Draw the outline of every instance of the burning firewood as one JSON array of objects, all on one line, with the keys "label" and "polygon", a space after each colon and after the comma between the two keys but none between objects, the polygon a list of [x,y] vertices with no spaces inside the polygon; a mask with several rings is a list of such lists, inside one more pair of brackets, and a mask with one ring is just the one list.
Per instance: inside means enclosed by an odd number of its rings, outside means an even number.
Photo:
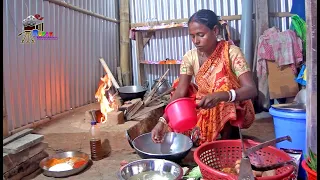
[{"label": "burning firewood", "polygon": [[111,79],[109,78],[107,74],[102,78],[100,78],[98,89],[95,94],[95,98],[100,102],[100,110],[102,114],[102,116],[100,120],[101,123],[105,123],[107,119],[107,113],[118,109],[118,104],[116,100],[115,101],[117,93],[112,95],[109,91],[112,85]]}]

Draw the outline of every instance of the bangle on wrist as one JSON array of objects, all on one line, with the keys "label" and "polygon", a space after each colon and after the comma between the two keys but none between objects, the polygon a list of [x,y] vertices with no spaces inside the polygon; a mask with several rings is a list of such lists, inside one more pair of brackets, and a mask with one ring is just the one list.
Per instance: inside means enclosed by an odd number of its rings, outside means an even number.
[{"label": "bangle on wrist", "polygon": [[232,89],[230,90],[232,97],[231,102],[234,102],[236,98],[236,93],[234,89]]},{"label": "bangle on wrist", "polygon": [[230,102],[232,98],[231,92],[229,91],[227,91],[228,95],[228,97],[229,97],[227,102]]},{"label": "bangle on wrist", "polygon": [[159,120],[159,122],[161,122],[166,125],[167,125],[167,121],[166,120],[164,117],[160,117]]}]

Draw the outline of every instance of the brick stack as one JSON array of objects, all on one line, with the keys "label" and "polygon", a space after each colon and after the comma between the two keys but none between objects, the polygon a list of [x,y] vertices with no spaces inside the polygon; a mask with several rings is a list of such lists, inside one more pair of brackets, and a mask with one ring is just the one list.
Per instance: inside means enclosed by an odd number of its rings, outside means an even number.
[{"label": "brick stack", "polygon": [[48,144],[43,142],[44,136],[37,134],[32,134],[32,129],[26,129],[19,132],[3,140],[3,179],[10,180],[14,180],[27,179],[31,176],[37,172],[41,172],[39,165],[41,160],[49,155],[44,151],[48,146]]}]

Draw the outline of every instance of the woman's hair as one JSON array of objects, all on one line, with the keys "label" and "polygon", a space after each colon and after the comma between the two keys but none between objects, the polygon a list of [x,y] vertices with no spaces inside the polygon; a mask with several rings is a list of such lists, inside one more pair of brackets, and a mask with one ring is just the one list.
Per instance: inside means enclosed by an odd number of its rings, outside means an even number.
[{"label": "woman's hair", "polygon": [[215,25],[220,25],[218,18],[218,17],[213,11],[205,9],[201,9],[192,15],[189,19],[188,24],[190,24],[192,22],[197,22],[202,24],[206,26],[210,29],[212,30],[213,29]]}]

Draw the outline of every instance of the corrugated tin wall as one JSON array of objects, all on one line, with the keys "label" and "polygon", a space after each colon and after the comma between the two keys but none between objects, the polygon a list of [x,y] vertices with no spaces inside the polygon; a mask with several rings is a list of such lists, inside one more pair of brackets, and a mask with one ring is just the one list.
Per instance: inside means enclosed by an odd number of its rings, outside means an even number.
[{"label": "corrugated tin wall", "polygon": [[[292,5],[292,0],[268,0],[268,4],[269,12],[290,12]],[[279,18],[281,17],[270,17],[269,19],[270,27],[275,26],[279,28],[282,31],[289,29],[290,24],[291,22],[291,18],[287,17]]]},{"label": "corrugated tin wall", "polygon": [[[98,58],[103,57],[109,66],[112,72],[115,73],[119,58],[119,24],[100,19],[96,17],[91,16],[42,0],[3,0],[3,19],[4,55],[3,59],[4,71],[4,79],[6,106],[8,117],[8,128],[10,131],[23,126],[40,120],[95,101],[94,95],[100,79],[104,72]],[[38,14],[44,17],[44,31],[52,31],[54,35],[58,37],[58,40],[36,40],[35,44],[21,44],[21,37],[17,36],[23,30],[22,20],[28,16]],[[93,12],[112,18],[118,19],[118,0],[97,0],[93,1],[89,0],[68,0],[66,2]]]},{"label": "corrugated tin wall", "polygon": [[[147,20],[154,18],[158,20],[164,20],[188,18],[195,12],[200,9],[210,9],[220,16],[226,16],[242,14],[242,5],[241,0],[162,0],[158,1],[148,0],[131,0],[130,5],[131,23],[147,22]],[[146,60],[159,61],[168,58],[178,59],[181,60],[182,56],[189,50],[194,47],[189,37],[187,28],[182,29],[174,29],[157,31],[155,35],[144,48],[145,56]],[[164,73],[166,69],[170,68],[170,72],[167,78],[171,83],[179,76],[179,65],[144,65],[147,79],[153,85],[153,80],[159,77]],[[270,12],[289,11],[291,7],[291,0],[269,0],[269,6]],[[240,40],[241,21],[240,20],[228,21],[233,41],[234,40]],[[137,62],[136,55],[136,41],[132,41],[132,56],[134,79],[134,83],[138,85],[138,74],[136,66]],[[278,25],[282,27],[289,27],[288,22],[279,18],[270,19],[271,25]]]}]

